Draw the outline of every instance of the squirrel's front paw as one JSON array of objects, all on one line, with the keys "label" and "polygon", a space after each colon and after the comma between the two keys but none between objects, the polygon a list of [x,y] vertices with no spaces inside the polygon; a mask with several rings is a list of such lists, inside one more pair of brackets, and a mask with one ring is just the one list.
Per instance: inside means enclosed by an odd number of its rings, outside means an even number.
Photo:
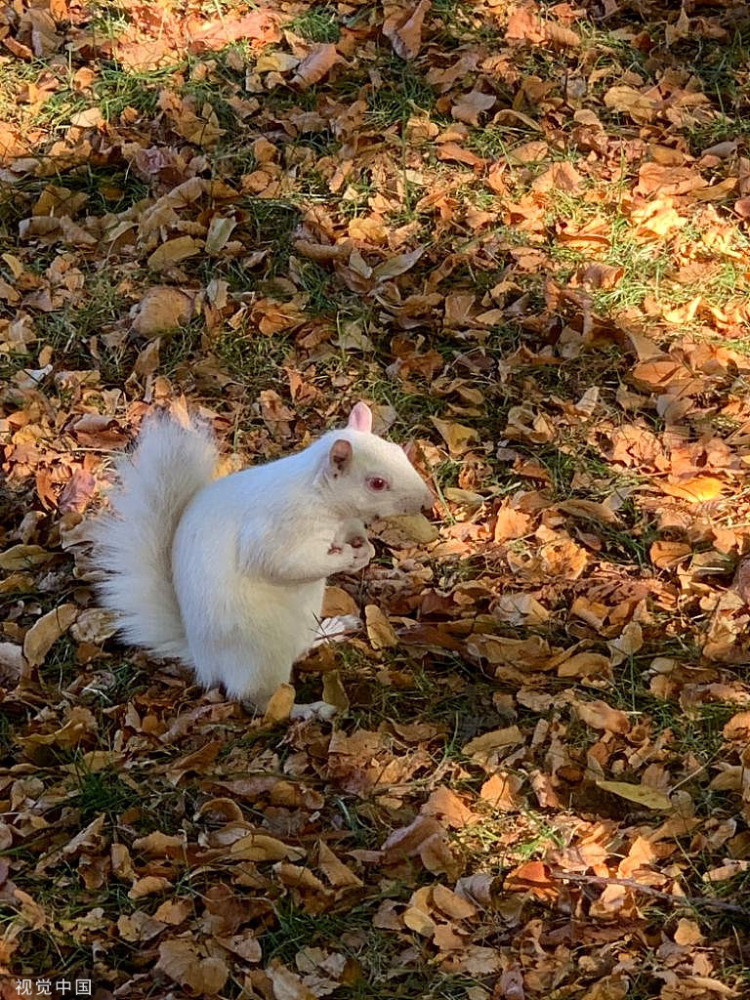
[{"label": "squirrel's front paw", "polygon": [[299,721],[308,721],[312,719],[320,721],[330,721],[337,713],[336,707],[323,701],[319,701],[314,703],[304,704],[294,704],[289,716],[290,720]]},{"label": "squirrel's front paw", "polygon": [[356,572],[368,564],[375,554],[375,550],[368,540],[365,526],[360,520],[352,518],[343,522],[329,549],[329,554],[337,556],[340,561],[338,572]]},{"label": "squirrel's front paw", "polygon": [[366,567],[375,554],[375,548],[365,536],[356,536],[347,540],[343,547],[343,555],[349,564],[345,567],[345,572],[356,572]]}]

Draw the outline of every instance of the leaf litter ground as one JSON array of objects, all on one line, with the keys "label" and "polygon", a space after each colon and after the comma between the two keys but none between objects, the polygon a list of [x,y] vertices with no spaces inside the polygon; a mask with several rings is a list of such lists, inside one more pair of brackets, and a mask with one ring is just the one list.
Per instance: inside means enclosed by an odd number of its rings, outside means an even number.
[{"label": "leaf litter ground", "polygon": [[[744,3],[584,2],[283,3],[18,0],[0,10],[0,350],[3,468],[0,760],[0,968],[3,998],[90,978],[99,997],[375,998],[681,1000],[748,995],[750,692],[746,677],[750,583],[749,110],[750,17]],[[377,560],[359,577],[334,580],[324,614],[359,617],[359,631],[313,652],[295,673],[299,698],[326,696],[343,710],[335,723],[288,724],[282,696],[264,721],[197,687],[178,669],[119,647],[94,600],[85,517],[101,503],[113,455],[129,442],[152,405],[196,406],[215,423],[229,469],[284,454],[334,424],[359,397],[372,401],[380,429],[405,442],[440,496],[432,517],[376,526]]]}]

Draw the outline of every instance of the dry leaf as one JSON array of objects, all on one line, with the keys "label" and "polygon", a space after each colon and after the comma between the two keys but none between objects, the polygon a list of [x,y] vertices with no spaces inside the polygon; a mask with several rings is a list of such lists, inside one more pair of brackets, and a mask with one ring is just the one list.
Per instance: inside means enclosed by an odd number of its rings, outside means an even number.
[{"label": "dry leaf", "polygon": [[147,337],[157,337],[186,325],[192,316],[194,307],[194,295],[188,291],[168,286],[154,286],[148,289],[134,310],[133,329],[137,334]]},{"label": "dry leaf", "polygon": [[471,740],[463,747],[463,753],[469,756],[477,754],[485,755],[499,748],[516,745],[523,742],[523,735],[516,725],[486,733]]},{"label": "dry leaf", "polygon": [[373,649],[380,650],[398,645],[398,638],[388,619],[376,605],[366,605],[365,612],[367,634]]},{"label": "dry leaf", "polygon": [[451,113],[453,118],[471,125],[479,126],[479,115],[491,109],[497,103],[494,95],[483,93],[475,90],[464,95],[452,106]]},{"label": "dry leaf", "polygon": [[430,417],[432,422],[438,430],[446,443],[451,456],[460,456],[480,442],[478,432],[472,428],[435,417]]},{"label": "dry leaf", "polygon": [[197,255],[201,250],[201,244],[191,236],[181,236],[167,241],[158,247],[148,258],[148,266],[155,271],[162,271],[174,266],[185,260]]},{"label": "dry leaf", "polygon": [[622,711],[614,709],[601,699],[587,702],[575,701],[576,712],[583,722],[595,729],[602,729],[610,732],[623,734],[630,731],[630,723],[627,715]]},{"label": "dry leaf", "polygon": [[431,0],[421,0],[415,7],[408,5],[404,7],[389,6],[386,12],[386,16],[383,26],[383,33],[391,42],[394,52],[401,58],[407,61],[414,59],[419,53],[422,41],[421,34],[425,16],[431,5]]},{"label": "dry leaf", "polygon": [[335,44],[321,44],[313,49],[299,64],[292,83],[302,87],[306,87],[316,84],[325,77],[338,60],[338,54]]},{"label": "dry leaf", "polygon": [[596,785],[601,789],[633,802],[642,807],[664,812],[671,811],[672,803],[667,795],[653,787],[625,782],[605,780],[597,780]]},{"label": "dry leaf", "polygon": [[222,959],[214,957],[201,957],[197,950],[197,946],[190,940],[176,938],[161,942],[159,949],[159,959],[155,968],[166,974],[172,980],[200,995],[214,996],[222,990],[229,975],[229,969]]},{"label": "dry leaf", "polygon": [[295,691],[291,684],[281,684],[271,697],[266,708],[263,718],[264,724],[273,725],[288,720],[292,709],[294,705]]},{"label": "dry leaf", "polygon": [[79,609],[74,604],[64,604],[40,617],[24,636],[23,653],[26,660],[31,666],[38,666],[42,664],[47,654],[56,641],[68,630],[77,617]]},{"label": "dry leaf", "polygon": [[716,499],[723,493],[725,485],[722,481],[710,476],[699,476],[673,483],[667,482],[660,483],[661,490],[668,495],[684,499],[691,503],[707,502]]}]

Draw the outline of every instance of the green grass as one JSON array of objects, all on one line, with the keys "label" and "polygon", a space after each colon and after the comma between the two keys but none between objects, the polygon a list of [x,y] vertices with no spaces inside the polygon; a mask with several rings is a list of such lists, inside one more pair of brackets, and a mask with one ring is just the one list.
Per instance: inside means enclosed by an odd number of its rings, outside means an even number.
[{"label": "green grass", "polygon": [[283,336],[267,337],[255,332],[244,332],[240,330],[226,332],[215,345],[216,355],[227,371],[242,379],[248,391],[256,393],[264,389],[278,385],[282,363],[289,349],[289,339]]},{"label": "green grass", "polygon": [[298,16],[291,21],[289,27],[308,41],[319,43],[334,43],[338,41],[340,36],[340,28],[339,17],[335,7],[324,4],[312,4],[309,10]]},{"label": "green grass", "polygon": [[141,805],[143,798],[141,791],[124,782],[117,772],[108,770],[92,771],[83,769],[75,771],[78,789],[71,802],[80,810],[82,823],[87,824],[104,812],[112,821],[121,813],[128,809]]},{"label": "green grass", "polygon": [[366,119],[369,128],[385,130],[398,123],[404,124],[417,112],[429,111],[433,106],[435,99],[434,91],[427,81],[408,63],[395,62],[389,66],[384,67],[384,84],[371,90],[368,99],[369,109]]},{"label": "green grass", "polygon": [[339,913],[309,914],[285,901],[275,907],[277,927],[263,935],[261,939],[265,961],[276,957],[286,964],[292,964],[298,952],[305,947],[327,947],[343,953],[355,962],[359,975],[336,990],[336,996],[346,1000],[411,1000],[418,996],[427,1000],[468,1000],[467,989],[478,984],[471,977],[446,975],[435,969],[425,960],[416,967],[400,967],[398,955],[404,944],[397,935],[371,927],[377,899],[369,906],[356,906]]}]

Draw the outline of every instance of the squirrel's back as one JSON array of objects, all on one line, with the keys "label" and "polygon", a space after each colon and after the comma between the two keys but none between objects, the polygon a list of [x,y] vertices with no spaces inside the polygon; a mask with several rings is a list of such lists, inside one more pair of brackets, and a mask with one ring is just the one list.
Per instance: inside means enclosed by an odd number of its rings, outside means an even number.
[{"label": "squirrel's back", "polygon": [[118,481],[110,496],[110,510],[101,516],[94,525],[93,536],[98,564],[108,575],[100,586],[101,603],[115,615],[121,632],[129,643],[146,648],[161,657],[177,657],[189,663],[191,659],[172,579],[172,548],[174,536],[181,517],[190,500],[213,479],[218,456],[216,447],[208,431],[195,421],[184,426],[169,415],[152,416],[144,423],[133,452],[123,458],[118,468]]}]

